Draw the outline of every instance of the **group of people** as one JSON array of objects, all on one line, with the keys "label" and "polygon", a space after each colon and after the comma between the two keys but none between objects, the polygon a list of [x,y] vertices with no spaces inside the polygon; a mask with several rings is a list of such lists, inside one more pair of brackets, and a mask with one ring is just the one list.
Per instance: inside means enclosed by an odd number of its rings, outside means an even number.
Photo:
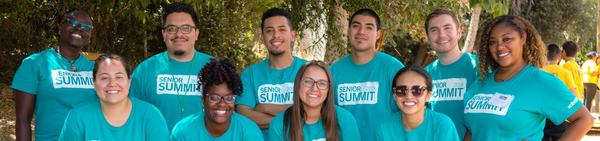
[{"label": "group of people", "polygon": [[556,77],[541,70],[545,63],[545,46],[536,29],[524,18],[508,15],[497,17],[488,22],[481,35],[477,55],[460,51],[457,45],[463,33],[456,17],[451,11],[440,9],[429,14],[424,25],[431,46],[437,53],[438,59],[426,67],[406,66],[396,58],[376,49],[376,40],[381,37],[381,21],[376,12],[370,9],[360,9],[350,16],[347,37],[352,52],[329,65],[318,60],[308,61],[292,55],[291,50],[296,37],[290,13],[278,8],[272,8],[263,13],[261,20],[261,38],[268,51],[268,58],[246,68],[241,74],[237,74],[234,62],[227,59],[208,55],[197,51],[194,46],[199,34],[197,14],[190,5],[179,3],[166,5],[162,19],[162,36],[168,50],[148,58],[131,71],[124,57],[105,53],[93,62],[83,57],[80,49],[89,43],[93,27],[91,16],[79,9],[67,11],[60,19],[59,45],[25,58],[14,77],[12,87],[15,91],[17,116],[16,126],[17,140],[32,140],[31,122],[35,114],[35,140],[270,140],[311,140],[315,141],[330,140],[514,140],[541,140],[546,118],[554,124],[570,123],[560,140],[580,140],[591,127],[592,119],[589,112],[563,82]]}]

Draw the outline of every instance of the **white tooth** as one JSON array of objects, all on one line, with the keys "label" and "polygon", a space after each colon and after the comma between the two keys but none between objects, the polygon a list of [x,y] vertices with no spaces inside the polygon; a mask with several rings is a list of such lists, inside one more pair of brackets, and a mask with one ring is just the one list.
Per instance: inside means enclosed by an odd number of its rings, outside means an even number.
[{"label": "white tooth", "polygon": [[319,96],[310,94],[308,96],[312,98],[317,98]]},{"label": "white tooth", "polygon": [[281,42],[273,42],[272,45],[277,45],[275,46],[282,44]]},{"label": "white tooth", "polygon": [[497,56],[502,57],[509,55],[508,54],[510,53],[506,52],[508,53],[502,53]]},{"label": "white tooth", "polygon": [[82,38],[81,35],[77,34],[73,33],[75,34],[72,34],[70,35],[76,38]]},{"label": "white tooth", "polygon": [[402,103],[406,106],[413,106],[417,103],[413,102],[404,102]]},{"label": "white tooth", "polygon": [[216,110],[215,113],[221,115],[223,115],[227,112],[224,110]]},{"label": "white tooth", "polygon": [[115,94],[119,92],[115,90],[110,90],[106,92],[110,94]]}]

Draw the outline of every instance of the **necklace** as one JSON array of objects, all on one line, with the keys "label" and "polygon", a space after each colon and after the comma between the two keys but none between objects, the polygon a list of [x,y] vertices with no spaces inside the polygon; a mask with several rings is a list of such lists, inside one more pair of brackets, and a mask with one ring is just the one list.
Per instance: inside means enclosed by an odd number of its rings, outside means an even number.
[{"label": "necklace", "polygon": [[60,53],[60,48],[59,46],[56,50],[59,55],[66,60],[68,60],[66,61],[70,64],[71,68],[71,71],[76,72],[77,70],[77,66],[76,68],[75,64],[78,59],[78,57],[73,60],[71,60],[65,57],[61,54]]},{"label": "necklace", "polygon": [[[180,90],[176,90],[177,93],[178,103],[180,107],[180,113],[183,117],[184,115],[185,110],[184,106],[185,102],[182,97],[182,96],[179,91]],[[188,74],[190,74],[193,67],[194,67],[194,63],[193,62],[194,58],[189,62],[192,62],[192,65],[188,68],[188,72],[184,75],[187,75],[187,82],[184,84],[189,84],[189,83],[191,79],[191,75]],[[171,60],[168,56],[168,53],[165,54],[165,55],[169,64],[168,69],[171,76],[172,80],[175,80],[174,76],[174,72],[171,69]],[[188,91],[183,90],[186,92],[182,94],[185,95],[183,96],[187,95]],[[174,59],[173,61],[175,61]],[[175,83],[174,84],[175,86]]]}]

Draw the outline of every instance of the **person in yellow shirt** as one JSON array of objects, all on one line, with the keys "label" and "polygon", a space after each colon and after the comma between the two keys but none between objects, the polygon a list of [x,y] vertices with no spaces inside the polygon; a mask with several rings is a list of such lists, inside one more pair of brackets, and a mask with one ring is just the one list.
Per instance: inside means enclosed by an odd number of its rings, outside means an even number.
[{"label": "person in yellow shirt", "polygon": [[598,84],[597,86],[598,79],[597,75],[599,75],[597,71],[598,67],[595,61],[596,59],[596,53],[594,52],[589,52],[586,54],[587,60],[582,64],[581,71],[583,75],[584,76],[582,76],[585,88],[585,97],[584,104],[588,110],[591,110],[592,102],[592,101],[598,90]]},{"label": "person in yellow shirt", "polygon": [[561,49],[555,44],[551,44],[547,46],[547,60],[548,58],[547,64],[542,69],[547,72],[552,74],[557,77],[565,83],[565,84],[572,93],[575,94],[577,93],[577,87],[574,80],[572,75],[569,71],[562,67],[558,65],[558,64],[561,59],[560,55]]},{"label": "person in yellow shirt", "polygon": [[[560,79],[568,88],[573,94],[577,94],[577,87],[573,79],[571,72],[562,67],[558,65],[561,59],[561,49],[555,44],[549,44],[547,47],[547,60],[546,65],[541,69],[547,72],[552,74]],[[550,120],[546,120],[546,124],[543,132],[544,132],[543,140],[557,139],[560,138],[565,131],[569,124],[568,122],[564,122],[558,125],[553,124]]]},{"label": "person in yellow shirt", "polygon": [[580,70],[581,70],[580,66],[578,65],[576,61],[576,57],[578,53],[578,49],[576,44],[572,41],[568,41],[564,43],[563,43],[562,47],[566,55],[565,62],[562,66],[564,68],[571,72],[574,81],[576,85],[576,92],[575,94],[580,101],[583,102],[583,98],[584,86],[582,75]]}]

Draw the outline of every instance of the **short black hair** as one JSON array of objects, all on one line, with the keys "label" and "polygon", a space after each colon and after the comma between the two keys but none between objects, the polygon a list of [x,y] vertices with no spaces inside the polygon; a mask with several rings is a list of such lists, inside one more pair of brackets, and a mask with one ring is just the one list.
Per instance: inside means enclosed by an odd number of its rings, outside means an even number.
[{"label": "short black hair", "polygon": [[215,57],[216,58],[212,58],[210,62],[206,64],[200,72],[198,76],[200,80],[199,82],[202,89],[203,98],[205,98],[207,93],[207,89],[213,86],[225,83],[231,90],[235,95],[240,95],[243,89],[241,80],[239,75],[236,71],[235,65],[228,59]]},{"label": "short black hair", "polygon": [[578,49],[576,43],[572,41],[568,41],[564,42],[562,46],[564,51],[565,51],[566,56],[569,57],[575,57],[578,51]]},{"label": "short black hair", "polygon": [[61,23],[66,21],[68,17],[67,15],[70,15],[76,12],[80,12],[85,15],[89,17],[91,21],[92,20],[93,22],[93,17],[88,13],[86,11],[82,10],[79,8],[71,8],[65,11],[58,17],[59,21],[58,23]]},{"label": "short black hair", "polygon": [[177,3],[172,3],[166,6],[164,12],[162,16],[162,23],[161,21],[162,26],[165,26],[165,23],[168,15],[169,15],[176,12],[183,12],[188,14],[191,16],[194,23],[194,27],[198,25],[198,18],[196,13],[192,6],[188,4],[175,2]]},{"label": "short black hair", "polygon": [[457,27],[458,28],[460,28],[461,27],[455,14],[451,11],[447,9],[435,9],[427,16],[425,22],[425,27],[426,33],[428,36],[429,21],[434,18],[442,15],[446,15],[450,16],[453,20]]},{"label": "short black hair", "polygon": [[291,30],[294,30],[292,22],[292,16],[286,11],[282,9],[278,8],[271,8],[264,12],[261,18],[261,29],[262,31],[264,27],[264,23],[266,19],[276,16],[282,16],[286,18],[288,22],[288,26],[289,26]]},{"label": "short black hair", "polygon": [[378,30],[382,29],[381,28],[380,22],[380,18],[378,14],[373,10],[368,8],[362,8],[364,9],[360,9],[354,13],[353,14],[350,18],[349,21],[349,27],[352,25],[352,21],[355,16],[360,15],[365,16],[369,16],[375,18],[377,29]]},{"label": "short black hair", "polygon": [[547,58],[548,60],[552,60],[556,59],[556,56],[557,58],[561,51],[561,50],[558,45],[552,43],[547,46]]},{"label": "short black hair", "polygon": [[93,70],[92,71],[93,80],[96,80],[96,75],[99,68],[100,64],[105,62],[107,60],[113,60],[121,62],[121,63],[125,69],[125,70],[127,74],[128,78],[131,78],[131,69],[129,65],[128,64],[126,59],[116,54],[101,54],[95,61]]},{"label": "short black hair", "polygon": [[[408,66],[407,66],[399,70],[395,75],[392,82],[392,87],[395,87],[397,82],[396,82],[400,75],[404,74],[408,72],[415,72],[425,78],[427,89],[427,90],[431,91],[433,88],[432,83],[432,79],[430,75],[422,68],[418,66],[412,65]],[[390,91],[392,91],[391,88]],[[393,92],[392,93],[393,95]]]}]

